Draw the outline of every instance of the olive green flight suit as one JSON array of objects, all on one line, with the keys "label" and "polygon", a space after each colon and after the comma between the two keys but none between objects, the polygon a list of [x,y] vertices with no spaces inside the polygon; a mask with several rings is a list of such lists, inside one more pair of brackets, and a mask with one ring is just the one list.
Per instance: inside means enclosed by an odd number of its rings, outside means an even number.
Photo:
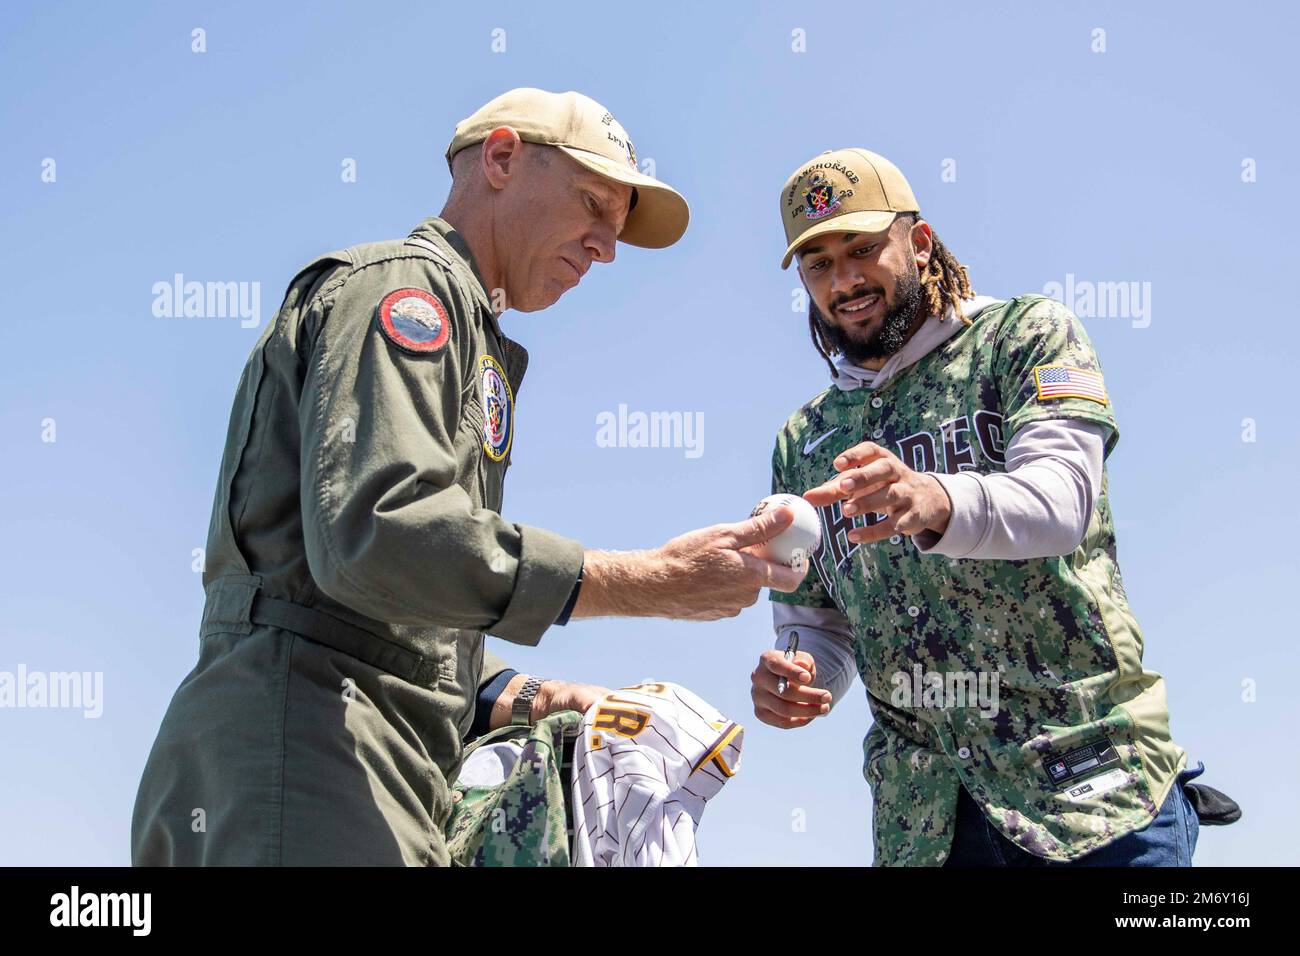
[{"label": "olive green flight suit", "polygon": [[[479,688],[506,666],[484,649],[484,633],[532,646],[560,614],[580,573],[583,550],[578,542],[538,528],[510,523],[499,515],[514,423],[513,399],[527,367],[527,351],[502,335],[487,290],[464,240],[444,221],[431,217],[404,239],[358,246],[317,259],[299,273],[247,362],[233,407],[208,536],[199,662],[178,688],[163,721],[140,784],[131,828],[134,864],[445,864],[450,791]],[[423,327],[400,317],[411,305],[426,318]]]}]

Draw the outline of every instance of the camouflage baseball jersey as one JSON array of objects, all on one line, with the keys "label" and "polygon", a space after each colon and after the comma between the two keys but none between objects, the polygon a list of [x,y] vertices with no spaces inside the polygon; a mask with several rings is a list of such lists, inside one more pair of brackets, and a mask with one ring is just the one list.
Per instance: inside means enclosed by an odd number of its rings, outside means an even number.
[{"label": "camouflage baseball jersey", "polygon": [[478,785],[457,779],[452,790],[453,809],[446,828],[447,845],[453,866],[539,866],[564,867],[570,864],[569,836],[566,809],[566,786],[561,774],[565,737],[572,739],[581,729],[582,715],[575,711],[562,711],[539,720],[534,727],[506,726],[479,739],[473,748],[513,739],[520,745],[518,756],[500,784]]},{"label": "camouflage baseball jersey", "polygon": [[[815,570],[794,594],[771,593],[775,602],[840,610],[854,628],[856,661],[875,721],[864,742],[866,777],[873,791],[875,860],[878,865],[939,865],[949,855],[960,781],[1006,837],[1034,855],[1068,861],[1150,823],[1187,756],[1171,739],[1163,679],[1142,666],[1143,639],[1122,587],[1105,468],[1100,490],[1082,543],[1069,555],[1021,560],[954,559],[921,553],[905,534],[861,546],[847,541],[847,529],[881,520],[877,515],[842,516],[838,503],[820,509],[824,540],[812,559]],[[778,436],[773,459],[773,492],[801,493],[834,477],[833,458],[861,440],[875,441],[921,472],[1005,472],[1005,444],[1027,422],[1065,418],[1097,423],[1107,429],[1106,456],[1117,443],[1118,431],[1095,352],[1079,320],[1053,299],[1027,295],[988,307],[952,337],[877,389],[827,389],[792,416]]]}]

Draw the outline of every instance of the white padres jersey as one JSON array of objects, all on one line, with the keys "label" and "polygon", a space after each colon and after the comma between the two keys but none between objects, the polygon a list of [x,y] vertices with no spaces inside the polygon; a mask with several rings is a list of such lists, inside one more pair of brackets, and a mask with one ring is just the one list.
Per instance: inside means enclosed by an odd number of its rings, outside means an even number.
[{"label": "white padres jersey", "polygon": [[572,862],[576,866],[697,866],[695,835],[706,802],[739,770],[744,729],[691,692],[675,684],[647,682],[608,694],[586,712],[574,756],[572,791],[574,837]]}]

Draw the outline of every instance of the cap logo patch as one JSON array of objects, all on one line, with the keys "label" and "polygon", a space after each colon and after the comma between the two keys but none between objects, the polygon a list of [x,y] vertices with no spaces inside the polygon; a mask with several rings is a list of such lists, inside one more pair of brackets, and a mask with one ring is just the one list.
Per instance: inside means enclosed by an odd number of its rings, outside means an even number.
[{"label": "cap logo patch", "polygon": [[805,217],[812,220],[823,218],[831,213],[840,206],[843,200],[843,196],[836,196],[833,185],[819,174],[811,178],[809,186],[804,195],[806,211]]},{"label": "cap logo patch", "polygon": [[[809,208],[808,193],[819,185],[826,182],[824,174],[816,171],[823,169],[833,170],[843,175],[852,186],[858,184],[859,176],[840,162],[818,162],[806,167],[797,174],[787,194],[785,202],[787,208],[791,207],[798,192],[798,183],[806,176],[812,173],[808,188],[802,194],[805,202],[792,210],[793,216]],[[840,200],[853,195],[852,189],[840,193]]]},{"label": "cap logo patch", "polygon": [[510,449],[513,425],[513,395],[503,370],[494,357],[485,354],[480,360],[484,422],[484,451],[492,461],[500,461],[506,458]]},{"label": "cap logo patch", "polygon": [[414,288],[403,288],[389,293],[381,302],[378,313],[380,327],[385,336],[398,347],[414,353],[432,353],[442,348],[449,339],[450,325],[447,310],[437,297],[428,291]]}]

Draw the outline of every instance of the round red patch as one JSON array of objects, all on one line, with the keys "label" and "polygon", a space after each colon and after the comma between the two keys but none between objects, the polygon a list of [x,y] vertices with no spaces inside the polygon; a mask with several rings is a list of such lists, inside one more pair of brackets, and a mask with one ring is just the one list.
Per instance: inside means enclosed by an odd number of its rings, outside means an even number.
[{"label": "round red patch", "polygon": [[450,337],[450,323],[447,310],[436,296],[425,290],[413,288],[403,288],[390,293],[381,302],[379,309],[379,324],[386,337],[396,345],[408,351],[419,353],[432,353],[442,348]]}]

